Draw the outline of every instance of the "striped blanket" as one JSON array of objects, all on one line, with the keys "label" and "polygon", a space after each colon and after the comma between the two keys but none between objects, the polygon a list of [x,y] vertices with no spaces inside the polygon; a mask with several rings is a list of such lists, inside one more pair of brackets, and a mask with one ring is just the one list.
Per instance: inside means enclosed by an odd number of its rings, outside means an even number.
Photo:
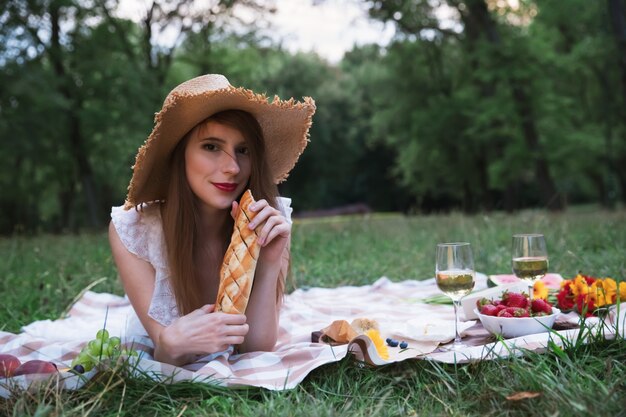
[{"label": "striped blanket", "polygon": [[[133,341],[142,352],[138,359],[132,358],[136,371],[159,380],[175,381],[188,380],[212,383],[230,387],[253,386],[276,390],[291,389],[301,382],[312,370],[325,364],[339,361],[350,353],[358,359],[375,366],[410,359],[425,359],[450,363],[489,359],[519,353],[525,349],[538,350],[545,349],[548,339],[546,333],[497,342],[475,321],[460,322],[460,328],[469,347],[457,352],[444,351],[440,347],[454,338],[453,306],[423,303],[425,298],[440,294],[433,280],[393,282],[383,277],[371,285],[352,287],[299,289],[285,297],[284,305],[281,311],[279,339],[274,351],[239,354],[225,353],[210,361],[200,361],[181,368],[154,361],[152,357],[152,342],[147,338]],[[18,334],[0,332],[0,353],[13,354],[21,360],[43,359],[67,368],[87,341],[94,338],[96,331],[101,328],[107,315],[107,328],[110,334],[125,337],[124,331],[131,307],[127,299],[112,294],[87,292],[72,307],[67,317],[59,320],[35,322],[23,328],[23,332]],[[389,359],[381,359],[370,337],[361,335],[348,344],[336,346],[311,342],[311,334],[340,319],[350,320],[363,317],[378,321],[382,338],[390,337],[408,342],[408,349],[389,348]],[[41,375],[24,375],[8,379],[0,379],[0,395],[7,397],[15,386],[24,388],[45,377]],[[95,374],[96,369],[79,376],[67,371],[59,372],[59,383],[66,389],[78,389]],[[477,289],[486,287],[486,276],[478,275]],[[559,331],[567,337],[575,337],[578,329]]]}]

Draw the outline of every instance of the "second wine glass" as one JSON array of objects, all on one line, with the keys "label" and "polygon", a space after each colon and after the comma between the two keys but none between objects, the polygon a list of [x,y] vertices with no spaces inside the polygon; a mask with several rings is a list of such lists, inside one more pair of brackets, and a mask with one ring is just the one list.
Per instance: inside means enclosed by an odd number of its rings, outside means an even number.
[{"label": "second wine glass", "polygon": [[475,279],[474,262],[470,244],[466,242],[458,242],[456,243],[441,243],[437,245],[436,262],[436,282],[439,289],[445,294],[452,299],[454,305],[455,321],[455,339],[450,348],[454,351],[464,347],[458,329],[458,312],[462,298],[470,293],[474,287]]},{"label": "second wine glass", "polygon": [[548,258],[545,240],[543,234],[517,234],[513,235],[512,248],[512,271],[516,277],[527,282],[529,287],[529,299],[533,300],[533,289],[535,281],[543,277],[548,272]]}]

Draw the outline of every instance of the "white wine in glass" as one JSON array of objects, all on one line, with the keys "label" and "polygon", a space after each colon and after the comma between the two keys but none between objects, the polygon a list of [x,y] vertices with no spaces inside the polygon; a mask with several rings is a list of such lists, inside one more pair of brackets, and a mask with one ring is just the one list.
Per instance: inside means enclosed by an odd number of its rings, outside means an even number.
[{"label": "white wine in glass", "polygon": [[454,305],[455,321],[455,338],[454,342],[450,347],[451,350],[457,350],[465,346],[461,341],[460,334],[458,330],[458,313],[461,299],[472,291],[475,283],[475,275],[473,257],[470,244],[466,242],[458,242],[456,243],[441,243],[437,245],[436,258],[436,282],[439,289],[446,295],[452,299]]},{"label": "white wine in glass", "polygon": [[542,234],[517,234],[513,236],[512,259],[512,270],[515,276],[527,282],[529,287],[529,296],[532,301],[533,298],[533,289],[535,281],[542,278],[548,272],[548,259],[545,239]]}]

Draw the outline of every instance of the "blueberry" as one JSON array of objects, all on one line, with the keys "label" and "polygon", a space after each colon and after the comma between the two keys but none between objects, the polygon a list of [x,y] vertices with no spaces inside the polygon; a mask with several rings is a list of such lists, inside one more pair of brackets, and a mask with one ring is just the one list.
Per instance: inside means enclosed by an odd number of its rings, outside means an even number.
[{"label": "blueberry", "polygon": [[73,369],[74,371],[80,374],[82,374],[86,371],[85,370],[82,364],[78,364],[73,367]]},{"label": "blueberry", "polygon": [[390,338],[386,338],[386,340],[385,340],[388,345],[392,339]]},{"label": "blueberry", "polygon": [[397,340],[393,339],[389,339],[387,343],[390,347],[397,347],[399,342]]},{"label": "blueberry", "polygon": [[402,341],[399,345],[401,349],[406,349],[408,347],[408,343],[406,341]]}]

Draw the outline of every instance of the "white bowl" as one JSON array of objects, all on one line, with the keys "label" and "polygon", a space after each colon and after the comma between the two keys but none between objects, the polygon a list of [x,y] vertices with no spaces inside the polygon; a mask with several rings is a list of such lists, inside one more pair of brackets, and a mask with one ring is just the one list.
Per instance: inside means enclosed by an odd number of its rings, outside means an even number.
[{"label": "white bowl", "polygon": [[548,332],[552,327],[560,310],[552,306],[553,314],[546,316],[515,318],[499,317],[480,314],[476,308],[473,312],[478,316],[484,328],[491,333],[496,335],[500,335],[505,338],[512,338],[545,332]]}]

